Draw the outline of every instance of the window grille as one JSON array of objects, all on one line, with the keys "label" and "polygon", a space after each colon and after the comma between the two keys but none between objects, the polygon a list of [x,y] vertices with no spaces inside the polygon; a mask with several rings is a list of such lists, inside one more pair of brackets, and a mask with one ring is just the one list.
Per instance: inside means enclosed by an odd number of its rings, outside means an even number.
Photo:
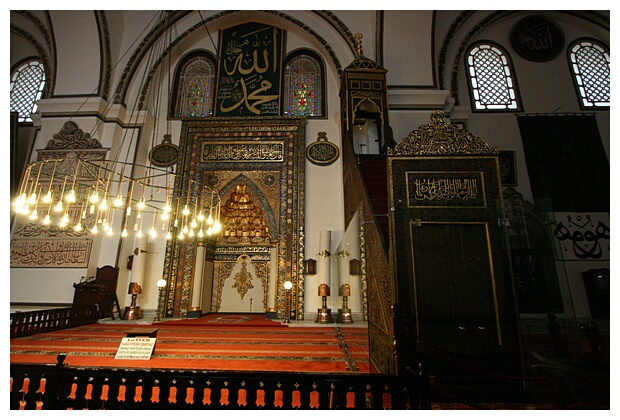
[{"label": "window grille", "polygon": [[18,112],[18,122],[32,122],[31,114],[36,113],[37,109],[36,101],[41,99],[46,80],[43,65],[38,61],[30,61],[22,65],[14,72],[11,78],[10,89],[10,106],[11,112]]},{"label": "window grille", "polygon": [[569,51],[569,58],[574,77],[575,84],[583,107],[610,107],[610,54],[604,47],[592,41],[580,41],[572,45]]},{"label": "window grille", "polygon": [[467,58],[468,79],[474,106],[476,110],[514,110],[519,109],[516,86],[511,64],[506,53],[494,45],[484,43],[477,45],[470,49]]}]

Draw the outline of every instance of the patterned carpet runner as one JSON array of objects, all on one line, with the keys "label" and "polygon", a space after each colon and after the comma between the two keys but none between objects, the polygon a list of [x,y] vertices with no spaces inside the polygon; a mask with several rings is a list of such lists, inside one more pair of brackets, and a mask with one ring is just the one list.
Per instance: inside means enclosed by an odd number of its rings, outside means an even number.
[{"label": "patterned carpet runner", "polygon": [[154,353],[150,360],[117,360],[115,356],[123,337],[136,326],[119,323],[101,323],[14,339],[10,340],[10,363],[55,363],[58,353],[67,353],[65,364],[76,366],[90,366],[216,370],[324,372],[369,372],[367,328],[327,325],[293,327],[267,319],[263,315],[213,314],[202,318],[176,320],[154,323],[149,327],[157,328],[157,337]]}]

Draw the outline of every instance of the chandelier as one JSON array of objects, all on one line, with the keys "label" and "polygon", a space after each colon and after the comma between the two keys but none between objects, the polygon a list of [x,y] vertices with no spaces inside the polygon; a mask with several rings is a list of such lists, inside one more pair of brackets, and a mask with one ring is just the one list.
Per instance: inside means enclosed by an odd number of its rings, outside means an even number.
[{"label": "chandelier", "polygon": [[[190,180],[187,190],[173,195],[174,173],[165,169],[107,160],[93,160],[76,157],[68,157],[60,159],[41,160],[28,164],[17,195],[12,204],[13,212],[34,229],[52,229],[67,232],[114,235],[114,218],[122,217],[121,237],[127,236],[128,230],[133,230],[138,238],[147,232],[153,239],[163,232],[168,239],[200,238],[216,234],[221,231],[220,216],[221,201],[218,194],[209,188]],[[125,174],[130,169],[134,174]]]},{"label": "chandelier", "polygon": [[[132,229],[137,237],[147,234],[154,238],[163,232],[167,239],[200,238],[217,234],[221,231],[220,217],[221,199],[216,192],[194,180],[176,179],[172,165],[141,165],[136,162],[120,161],[116,155],[113,159],[106,159],[106,150],[99,142],[80,130],[75,123],[69,121],[64,125],[69,126],[69,135],[55,135],[46,148],[39,152],[38,159],[26,166],[17,195],[12,204],[13,212],[29,231],[60,233],[75,236],[105,234],[111,236],[115,234],[113,226],[119,226],[118,218],[122,218],[120,235],[125,238]],[[148,63],[154,64],[156,56],[167,58],[159,62],[159,77],[170,76],[170,48],[174,43],[172,37],[175,12],[161,11],[153,27],[155,32],[161,35],[150,47]],[[150,82],[158,78],[156,74],[145,75],[140,91],[148,90],[149,94],[154,94],[155,116],[159,113],[164,92],[146,88]],[[138,99],[136,116],[141,114],[143,95]],[[170,142],[170,133],[166,131],[163,142]],[[164,89],[165,85],[159,78],[159,89]],[[134,142],[132,136],[127,153]],[[117,153],[123,148],[124,138]],[[154,129],[153,139],[158,135]]]}]

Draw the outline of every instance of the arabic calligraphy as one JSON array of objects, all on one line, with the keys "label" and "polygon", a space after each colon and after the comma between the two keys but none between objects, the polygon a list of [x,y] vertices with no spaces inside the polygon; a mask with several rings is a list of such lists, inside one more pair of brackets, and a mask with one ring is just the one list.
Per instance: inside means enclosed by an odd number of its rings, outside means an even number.
[{"label": "arabic calligraphy", "polygon": [[92,240],[13,240],[11,244],[11,252],[10,261],[11,267],[87,267],[88,261],[92,245]]},{"label": "arabic calligraphy", "polygon": [[588,214],[582,224],[582,217],[578,215],[575,221],[571,216],[567,216],[568,226],[565,226],[563,222],[558,223],[554,231],[554,236],[561,242],[567,241],[572,243],[572,250],[575,256],[580,259],[589,259],[587,258],[599,259],[603,257],[603,247],[600,240],[610,240],[610,230],[608,226],[600,220],[595,227],[589,215]]},{"label": "arabic calligraphy", "polygon": [[208,143],[203,144],[201,157],[202,161],[217,161],[221,162],[226,161],[234,162],[263,161],[272,161],[281,162],[284,158],[284,143],[280,141],[279,142],[231,143],[220,142]]},{"label": "arabic calligraphy", "polygon": [[282,39],[282,29],[258,23],[247,23],[223,31],[220,50],[225,52],[220,64],[220,72],[217,96],[218,104],[216,108],[218,116],[278,115],[279,105],[279,99]]},{"label": "arabic calligraphy", "polygon": [[557,56],[564,46],[564,36],[562,31],[558,25],[553,21],[542,16],[529,16],[520,20],[513,29],[512,36],[512,43],[516,50],[525,58],[536,61],[547,61]]},{"label": "arabic calligraphy", "polygon": [[465,201],[472,199],[476,199],[478,195],[478,191],[477,180],[469,178],[463,179],[414,179],[415,191],[414,196],[416,200],[450,200],[457,199]]}]

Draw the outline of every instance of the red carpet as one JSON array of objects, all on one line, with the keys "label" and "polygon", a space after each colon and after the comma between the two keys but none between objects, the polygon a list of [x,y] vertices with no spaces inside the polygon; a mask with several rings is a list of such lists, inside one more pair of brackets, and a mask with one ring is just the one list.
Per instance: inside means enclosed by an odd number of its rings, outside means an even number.
[{"label": "red carpet", "polygon": [[172,320],[156,323],[148,327],[158,328],[155,352],[150,360],[116,360],[115,356],[122,339],[128,330],[146,325],[108,323],[90,325],[14,339],[10,341],[10,363],[55,363],[58,353],[67,353],[65,364],[77,366],[136,367],[205,370],[286,371],[309,372],[349,372],[347,361],[352,362],[359,373],[369,372],[367,333],[367,328],[338,326],[348,350],[349,360],[340,344],[336,329],[331,325],[292,327],[276,321],[265,319],[264,315],[227,315],[216,314],[195,319]]}]

